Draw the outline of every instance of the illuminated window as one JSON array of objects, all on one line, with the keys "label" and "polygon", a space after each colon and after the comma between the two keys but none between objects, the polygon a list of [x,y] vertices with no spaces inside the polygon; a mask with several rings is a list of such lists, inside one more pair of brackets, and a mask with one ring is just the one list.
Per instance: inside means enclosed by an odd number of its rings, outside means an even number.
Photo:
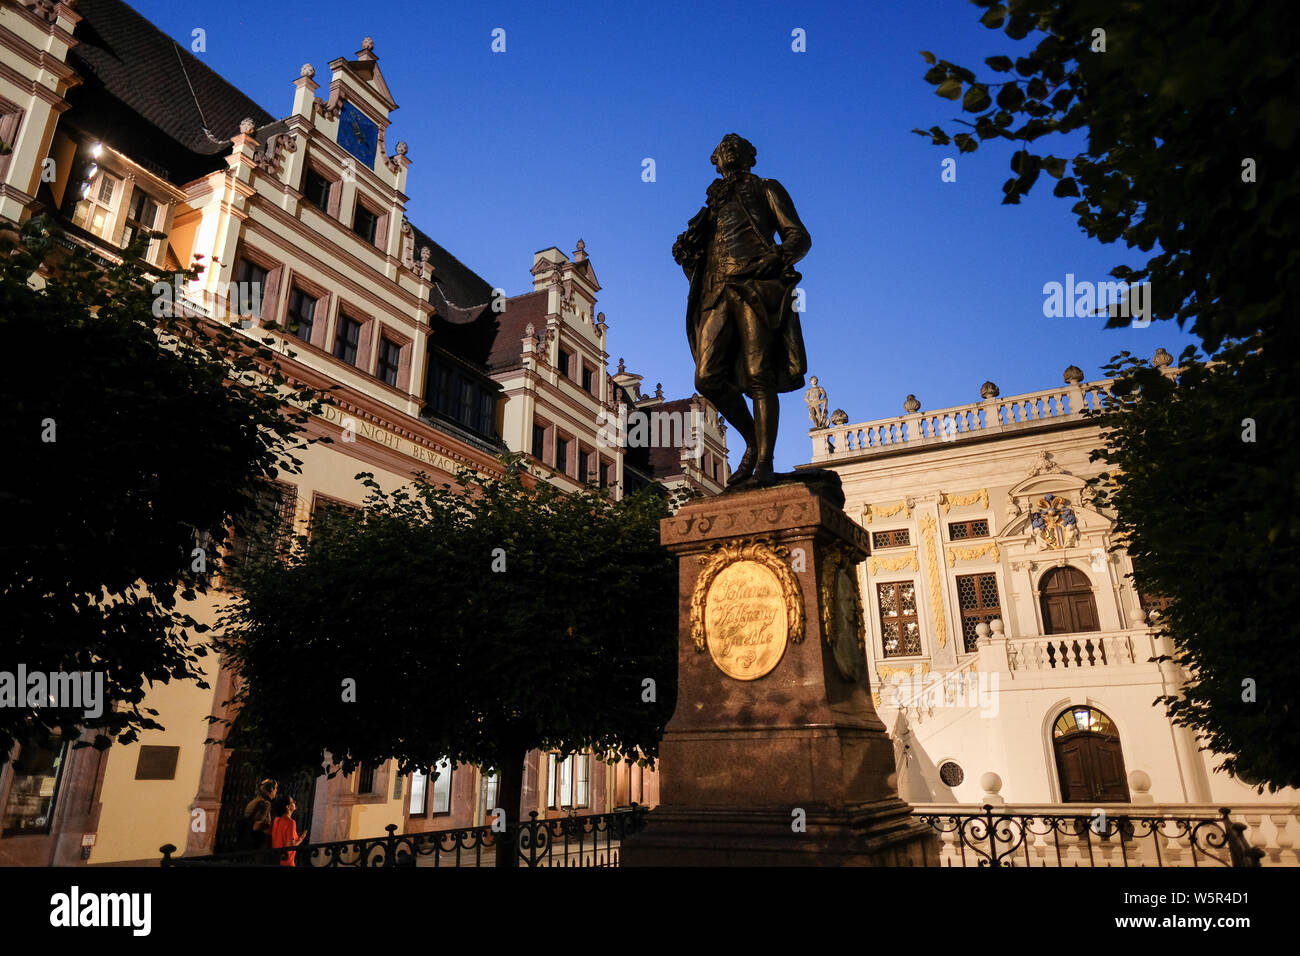
[{"label": "illuminated window", "polygon": [[12,762],[12,781],[3,816],[2,833],[6,836],[49,833],[67,750],[66,745],[56,744],[53,749],[46,749],[29,743],[20,752],[18,758]]},{"label": "illuminated window", "polygon": [[549,753],[548,758],[548,809],[569,809],[585,807],[589,804],[589,788],[590,754],[572,754],[560,760],[558,753]]},{"label": "illuminated window", "polygon": [[123,181],[101,169],[92,165],[92,173],[82,195],[74,209],[72,219],[74,224],[87,230],[102,238],[109,238],[113,209],[122,189]]}]

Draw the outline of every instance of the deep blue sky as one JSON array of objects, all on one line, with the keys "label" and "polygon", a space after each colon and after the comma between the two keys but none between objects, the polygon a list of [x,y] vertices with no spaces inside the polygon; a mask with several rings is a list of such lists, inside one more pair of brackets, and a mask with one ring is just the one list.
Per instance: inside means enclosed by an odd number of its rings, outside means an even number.
[{"label": "deep blue sky", "polygon": [[[408,216],[487,280],[514,295],[529,289],[532,252],[554,244],[570,254],[581,236],[603,287],[598,306],[610,324],[611,367],[621,355],[651,390],[660,381],[671,398],[693,392],[693,369],[684,333],[685,278],[670,256],[672,241],[700,206],[714,173],[707,157],[723,134],[733,130],[756,143],[759,173],[785,184],[812,236],[812,251],[801,264],[808,304],[803,320],[810,370],[854,422],[897,415],[909,391],[928,409],[977,400],[982,381],[996,381],[1004,396],[1059,385],[1064,367],[1076,363],[1090,380],[1122,348],[1149,358],[1160,345],[1176,355],[1193,339],[1165,321],[1144,329],[1102,330],[1102,319],[1044,318],[1042,284],[1074,276],[1101,282],[1113,266],[1141,261],[1121,245],[1103,246],[1085,236],[1045,175],[1021,206],[999,205],[1011,155],[1004,143],[959,157],[955,184],[940,181],[941,160],[958,153],[909,132],[960,117],[960,109],[923,82],[922,48],[989,76],[982,59],[1026,47],[978,24],[979,9],[958,0],[818,4],[779,2],[604,4],[353,2],[230,0],[219,5],[136,0],[135,7],[187,47],[194,27],[206,29],[205,61],[277,117],[288,114],[300,65],[311,61],[324,88],[331,58],[352,57],[368,34],[398,106],[386,142],[409,142]],[[811,457],[802,392],[784,395],[777,467],[786,469]],[[491,53],[491,30],[507,30],[507,53]],[[807,53],[791,52],[791,30],[806,30]],[[657,182],[642,182],[642,159],[656,162]]]}]

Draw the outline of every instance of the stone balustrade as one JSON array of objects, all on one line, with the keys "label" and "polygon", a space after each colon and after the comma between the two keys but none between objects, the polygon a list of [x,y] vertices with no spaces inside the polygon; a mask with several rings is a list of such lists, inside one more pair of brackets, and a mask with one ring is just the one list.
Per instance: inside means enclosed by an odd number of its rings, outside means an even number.
[{"label": "stone balustrade", "polygon": [[1162,653],[1158,646],[1160,639],[1158,633],[1150,628],[1143,627],[1134,629],[1037,636],[1009,639],[1005,642],[1008,671],[1067,670],[1075,668],[1116,667],[1150,663],[1150,659]]},{"label": "stone balustrade", "polygon": [[914,448],[1059,424],[1079,416],[1087,409],[1099,410],[1103,393],[1109,392],[1112,382],[1108,379],[1089,383],[1078,382],[1051,389],[1007,397],[993,397],[964,405],[928,411],[920,411],[895,417],[853,424],[834,425],[809,431],[813,443],[812,462],[817,463],[908,448]]}]

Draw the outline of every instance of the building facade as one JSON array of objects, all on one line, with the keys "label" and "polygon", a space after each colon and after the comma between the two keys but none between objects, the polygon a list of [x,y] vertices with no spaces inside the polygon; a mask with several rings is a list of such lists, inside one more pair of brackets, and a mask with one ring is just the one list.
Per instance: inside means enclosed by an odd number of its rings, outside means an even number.
[{"label": "building facade", "polygon": [[[284,535],[309,533],[314,519],[334,509],[358,508],[365,495],[354,475],[367,470],[388,490],[421,472],[450,484],[461,467],[492,477],[503,473],[497,456],[509,451],[533,454],[536,473],[570,490],[589,480],[619,493],[661,479],[715,493],[725,481],[725,431],[715,412],[699,398],[685,401],[698,411],[711,479],[679,467],[661,468],[623,443],[602,441],[602,421],[633,401],[608,370],[607,323],[595,304],[600,287],[581,239],[572,259],[553,246],[533,256],[530,291],[511,297],[457,260],[405,216],[412,158],[392,127],[395,102],[368,37],[354,56],[332,59],[326,75],[305,64],[291,85],[289,113],[275,118],[120,0],[0,3],[0,142],[0,224],[19,224],[36,214],[57,216],[72,241],[111,263],[140,231],[157,231],[147,253],[172,307],[234,325],[259,340],[270,335],[287,377],[331,394],[334,402],[308,424],[307,435],[332,439],[304,450],[302,473],[268,488]],[[230,718],[231,674],[208,656],[207,691],[190,684],[155,687],[147,699],[167,728],[143,733],[138,745],[15,755],[0,771],[0,864],[112,863],[155,860],[164,842],[195,855],[232,848],[234,826],[264,770],[219,745],[206,743],[209,716]],[[447,768],[435,778],[398,776],[392,763],[341,776],[283,781],[309,816],[313,841],[380,835],[391,822],[404,831],[479,824],[496,804],[495,780],[469,767]],[[655,774],[635,766],[603,764],[593,756],[532,753],[526,769],[523,808],[546,815],[656,802]],[[214,621],[219,590],[192,611],[199,621]],[[195,279],[171,281],[172,274],[197,261],[205,267]]]},{"label": "building facade", "polygon": [[[979,402],[927,412],[910,394],[900,416],[855,423],[839,408],[812,431],[812,466],[833,469],[842,478],[848,513],[870,533],[872,554],[860,567],[867,659],[879,713],[895,739],[900,794],[914,804],[1059,804],[1295,805],[1296,793],[1288,791],[1265,795],[1221,772],[1190,730],[1172,725],[1157,697],[1177,693],[1185,678],[1179,666],[1153,660],[1172,651],[1159,626],[1159,604],[1136,590],[1131,559],[1115,539],[1113,515],[1096,506],[1085,482],[1103,469],[1089,457],[1101,445],[1100,426],[1082,413],[1098,406],[1110,381],[1084,382],[1081,370],[1071,365],[1058,388],[1004,398],[986,381]],[[1174,375],[1163,349],[1152,362]]]}]

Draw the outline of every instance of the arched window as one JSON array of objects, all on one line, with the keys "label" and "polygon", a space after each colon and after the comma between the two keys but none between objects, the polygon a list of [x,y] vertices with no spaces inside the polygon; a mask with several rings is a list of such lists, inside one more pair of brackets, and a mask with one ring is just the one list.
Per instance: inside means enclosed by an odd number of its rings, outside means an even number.
[{"label": "arched window", "polygon": [[1082,632],[1099,630],[1098,616],[1091,586],[1086,576],[1076,568],[1065,566],[1049,570],[1040,580],[1039,589],[1044,629],[1045,634],[1058,634]]},{"label": "arched window", "polygon": [[1053,726],[1053,742],[1063,803],[1086,802],[1114,802],[1127,803],[1130,799],[1123,756],[1118,732],[1110,718],[1098,709],[1083,704],[1070,708],[1059,715]]}]

